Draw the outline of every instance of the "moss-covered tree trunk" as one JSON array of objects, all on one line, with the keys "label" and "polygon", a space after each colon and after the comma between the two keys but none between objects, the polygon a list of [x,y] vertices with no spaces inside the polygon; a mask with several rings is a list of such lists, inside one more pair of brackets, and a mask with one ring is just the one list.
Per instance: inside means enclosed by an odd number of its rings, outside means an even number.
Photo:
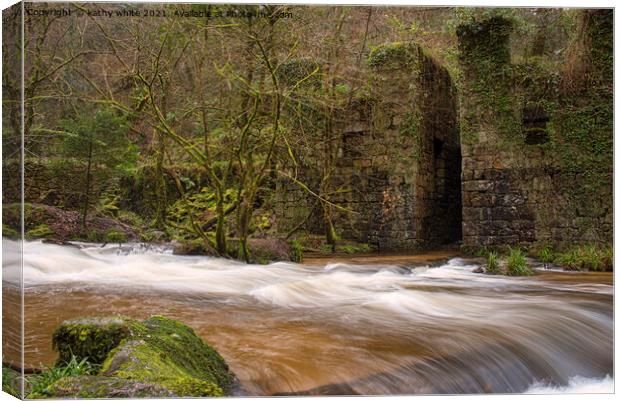
[{"label": "moss-covered tree trunk", "polygon": [[216,210],[217,222],[215,231],[216,251],[221,255],[225,255],[227,251],[225,225],[225,219],[224,196],[222,188],[218,188],[216,192]]},{"label": "moss-covered tree trunk", "polygon": [[157,139],[155,178],[156,182],[156,227],[160,230],[164,230],[166,225],[166,210],[167,200],[166,185],[164,176],[165,172],[164,167],[165,145],[165,139],[162,134],[156,132],[155,134]]},{"label": "moss-covered tree trunk", "polygon": [[91,138],[88,144],[88,148],[87,165],[85,181],[84,188],[84,193],[83,195],[84,199],[82,211],[82,228],[86,230],[87,221],[87,217],[89,206],[90,190],[92,177],[91,176],[92,163],[93,151],[93,143]]}]

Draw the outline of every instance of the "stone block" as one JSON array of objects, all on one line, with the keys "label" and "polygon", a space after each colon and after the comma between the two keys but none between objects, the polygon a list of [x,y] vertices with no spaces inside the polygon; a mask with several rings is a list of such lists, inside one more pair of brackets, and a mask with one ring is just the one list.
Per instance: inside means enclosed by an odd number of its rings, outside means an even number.
[{"label": "stone block", "polygon": [[485,192],[489,190],[493,187],[493,182],[488,180],[475,180],[473,181],[467,181],[462,183],[462,187],[463,191],[476,192]]}]

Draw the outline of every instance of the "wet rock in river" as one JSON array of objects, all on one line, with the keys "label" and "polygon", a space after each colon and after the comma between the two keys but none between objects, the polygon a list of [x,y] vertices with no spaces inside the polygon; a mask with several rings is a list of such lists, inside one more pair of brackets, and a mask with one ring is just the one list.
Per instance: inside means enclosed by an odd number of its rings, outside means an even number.
[{"label": "wet rock in river", "polygon": [[474,273],[485,273],[485,268],[483,266],[479,266],[473,270],[471,271]]},{"label": "wet rock in river", "polygon": [[88,358],[89,362],[102,365],[98,374],[64,378],[47,387],[37,398],[57,398],[76,394],[81,398],[138,397],[192,397],[228,395],[236,378],[220,354],[197,336],[191,328],[179,322],[160,316],[154,316],[142,322],[124,317],[79,319],[65,322],[54,332],[53,342],[60,355],[58,363],[65,362],[71,358],[71,352],[79,359]]}]

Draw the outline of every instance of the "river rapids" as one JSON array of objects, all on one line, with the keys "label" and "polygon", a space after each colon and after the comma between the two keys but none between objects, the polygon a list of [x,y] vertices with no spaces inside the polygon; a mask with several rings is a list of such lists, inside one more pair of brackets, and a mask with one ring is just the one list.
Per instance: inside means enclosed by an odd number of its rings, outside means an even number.
[{"label": "river rapids", "polygon": [[483,275],[471,272],[477,267],[473,260],[453,258],[441,263],[402,263],[376,257],[364,264],[345,261],[248,265],[225,259],[173,255],[168,249],[141,245],[122,246],[82,244],[80,248],[30,242],[24,243],[24,301],[25,355],[22,362],[19,350],[21,257],[19,243],[3,240],[3,334],[4,358],[29,367],[52,364],[56,356],[51,347],[51,333],[60,322],[73,317],[121,314],[141,319],[157,313],[185,322],[222,354],[240,380],[235,395],[424,394],[599,392],[613,392],[613,279],[611,274],[540,271],[534,276],[521,278]]}]

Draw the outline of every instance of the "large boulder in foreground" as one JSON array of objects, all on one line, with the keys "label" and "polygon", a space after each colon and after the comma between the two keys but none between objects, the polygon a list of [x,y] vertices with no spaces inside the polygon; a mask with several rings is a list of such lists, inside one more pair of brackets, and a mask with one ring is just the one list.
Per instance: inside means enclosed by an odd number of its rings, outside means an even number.
[{"label": "large boulder in foreground", "polygon": [[221,396],[228,395],[236,378],[218,352],[207,344],[187,326],[179,322],[160,316],[154,316],[142,322],[124,317],[79,319],[63,322],[53,334],[53,345],[59,352],[59,364],[68,361],[74,354],[79,361],[87,357],[89,362],[102,365],[100,370],[94,375],[67,377],[59,380],[45,389],[41,394],[30,395],[35,398],[64,398],[68,397],[91,398],[132,397],[192,397]]}]

